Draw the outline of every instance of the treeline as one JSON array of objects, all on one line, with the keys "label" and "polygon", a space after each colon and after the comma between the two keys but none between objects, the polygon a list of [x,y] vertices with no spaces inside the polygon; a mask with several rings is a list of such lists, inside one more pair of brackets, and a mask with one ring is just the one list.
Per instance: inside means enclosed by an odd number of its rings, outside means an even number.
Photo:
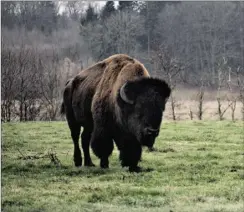
[{"label": "treeline", "polygon": [[[242,77],[244,73],[244,2],[201,2],[119,1],[117,5],[112,1],[107,1],[103,8],[99,2],[72,1],[62,2],[47,1],[33,2],[24,1],[8,2],[1,1],[2,26],[2,65],[2,119],[9,121],[14,117],[20,120],[29,120],[44,119],[55,120],[59,114],[57,113],[62,91],[65,81],[80,69],[86,67],[92,63],[117,53],[124,53],[135,57],[144,63],[153,76],[159,76],[165,78],[174,90],[179,85],[185,85],[200,88],[201,92],[206,88],[222,90],[231,88],[243,94]],[[174,104],[174,95],[170,101]]]},{"label": "treeline", "polygon": [[182,68],[181,75],[181,80],[191,84],[198,84],[201,79],[209,86],[215,86],[218,80],[218,65],[224,57],[228,62],[229,66],[233,68],[244,67],[244,48],[243,44],[244,38],[243,27],[244,19],[243,15],[244,11],[244,6],[243,2],[139,2],[128,2],[120,3],[117,10],[114,10],[112,3],[107,2],[100,15],[92,13],[92,9],[88,7],[86,21],[82,22],[81,29],[81,33],[94,59],[99,60],[115,53],[127,53],[140,59],[147,65],[153,74],[162,74],[163,68],[158,60],[160,60],[160,55],[167,52],[171,59],[176,59]]},{"label": "treeline", "polygon": [[[75,1],[58,3],[50,1],[46,2],[40,2],[1,2],[2,6],[2,26],[9,29],[24,27],[28,32],[35,29],[42,32],[47,36],[52,36],[56,31],[65,29],[69,30],[74,23],[78,29],[75,33],[79,33],[81,39],[80,43],[84,42],[89,55],[95,60],[103,59],[115,53],[125,53],[137,57],[145,62],[152,72],[160,73],[162,67],[156,67],[155,60],[155,56],[163,52],[167,52],[171,58],[176,58],[184,69],[182,72],[182,80],[186,80],[190,78],[194,81],[205,78],[211,78],[206,80],[208,84],[215,85],[217,78],[217,66],[223,57],[227,60],[229,65],[234,68],[240,67],[244,67],[244,33],[243,29],[244,17],[244,2],[152,2],[130,1],[120,1],[115,9],[114,1],[108,1],[103,7],[98,10],[98,4]],[[77,48],[77,59],[82,56]],[[84,46],[78,45],[81,50]],[[61,7],[63,12],[60,14]]]}]

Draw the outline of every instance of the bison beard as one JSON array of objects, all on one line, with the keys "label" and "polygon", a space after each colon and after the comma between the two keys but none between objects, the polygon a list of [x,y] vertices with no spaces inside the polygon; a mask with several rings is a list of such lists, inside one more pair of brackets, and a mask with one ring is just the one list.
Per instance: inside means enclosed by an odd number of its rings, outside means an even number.
[{"label": "bison beard", "polygon": [[79,143],[79,138],[81,126],[84,128],[81,137],[85,166],[94,166],[91,159],[89,149],[90,144],[93,151],[100,160],[100,166],[103,168],[109,168],[109,161],[108,159],[112,152],[114,147],[114,141],[120,152],[121,166],[128,166],[130,171],[139,171],[138,163],[141,158],[142,146],[152,147],[158,134],[165,105],[171,91],[169,87],[165,81],[150,77],[144,66],[138,61],[126,55],[121,54],[114,55],[82,71],[75,77],[67,82],[64,92],[61,113],[66,114],[67,121],[71,132],[71,136],[74,144],[74,162],[76,166],[82,166],[82,158]]}]

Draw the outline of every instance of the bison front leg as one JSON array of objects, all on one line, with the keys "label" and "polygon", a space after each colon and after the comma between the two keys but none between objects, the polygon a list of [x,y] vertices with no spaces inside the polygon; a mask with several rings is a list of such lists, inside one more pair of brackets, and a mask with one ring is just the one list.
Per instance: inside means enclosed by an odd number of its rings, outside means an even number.
[{"label": "bison front leg", "polygon": [[108,159],[112,152],[114,147],[113,145],[113,141],[110,137],[106,136],[106,133],[102,132],[97,132],[99,131],[95,130],[92,135],[91,143],[91,147],[95,155],[99,158],[100,158],[100,167],[103,168],[108,168],[109,166],[109,161]]},{"label": "bison front leg", "polygon": [[84,155],[84,165],[87,166],[95,166],[92,161],[90,155],[89,146],[90,148],[90,142],[92,131],[92,127],[86,126],[85,126],[82,133],[81,137],[82,143],[82,147]]},{"label": "bison front leg", "polygon": [[91,147],[95,155],[99,158],[100,158],[100,167],[103,168],[108,168],[109,166],[109,161],[108,159],[112,152],[114,147],[112,138],[111,134],[111,130],[109,126],[111,126],[109,121],[111,117],[111,114],[109,113],[108,106],[109,105],[108,100],[99,97],[99,94],[95,94],[94,101],[92,107],[93,118],[94,122],[94,126],[91,141]]},{"label": "bison front leg", "polygon": [[142,149],[140,144],[135,142],[130,142],[126,141],[126,142],[120,150],[120,158],[122,167],[129,167],[129,171],[134,172],[138,172],[141,170],[139,166],[138,165],[139,160],[140,162],[141,157]]}]

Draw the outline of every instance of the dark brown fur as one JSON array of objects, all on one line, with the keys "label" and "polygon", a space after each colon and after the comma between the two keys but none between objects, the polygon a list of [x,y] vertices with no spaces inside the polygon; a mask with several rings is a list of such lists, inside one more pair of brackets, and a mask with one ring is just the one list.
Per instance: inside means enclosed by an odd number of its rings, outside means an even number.
[{"label": "dark brown fur", "polygon": [[[137,166],[141,156],[141,146],[144,145],[151,147],[157,135],[166,101],[170,94],[170,89],[164,81],[150,77],[148,72],[140,62],[126,55],[118,54],[110,57],[81,72],[66,84],[61,112],[66,114],[67,121],[71,131],[71,135],[74,143],[74,161],[76,166],[82,166],[82,160],[81,153],[78,142],[81,126],[83,126],[82,139],[82,145],[84,156],[86,166],[93,166],[90,156],[89,149],[90,142],[94,153],[100,158],[100,167],[107,168],[109,164],[108,159],[113,150],[113,140],[120,151],[120,158],[123,166],[129,166],[131,171],[136,171],[140,168]],[[120,94],[120,89],[124,85],[124,91],[126,98],[130,99],[133,104],[127,102]]]}]

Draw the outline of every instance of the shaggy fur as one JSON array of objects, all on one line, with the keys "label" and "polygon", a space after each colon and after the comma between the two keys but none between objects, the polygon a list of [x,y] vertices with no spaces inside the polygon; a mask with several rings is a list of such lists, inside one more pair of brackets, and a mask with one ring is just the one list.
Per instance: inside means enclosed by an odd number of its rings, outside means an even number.
[{"label": "shaggy fur", "polygon": [[[138,163],[140,159],[143,145],[152,147],[158,134],[165,105],[171,91],[168,85],[163,80],[151,78],[145,67],[138,61],[126,55],[118,54],[110,57],[81,72],[74,78],[67,82],[64,92],[63,99],[63,103],[61,107],[61,113],[66,114],[67,121],[71,132],[71,136],[74,144],[74,162],[76,166],[82,166],[82,160],[81,153],[78,142],[81,126],[84,128],[81,136],[84,155],[84,162],[85,166],[93,166],[89,151],[89,146],[91,142],[92,149],[96,156],[100,158],[100,166],[108,169],[109,163],[108,159],[113,150],[115,142],[120,152],[121,166],[129,166],[129,171],[139,171]],[[121,95],[122,89],[126,99]]]}]

